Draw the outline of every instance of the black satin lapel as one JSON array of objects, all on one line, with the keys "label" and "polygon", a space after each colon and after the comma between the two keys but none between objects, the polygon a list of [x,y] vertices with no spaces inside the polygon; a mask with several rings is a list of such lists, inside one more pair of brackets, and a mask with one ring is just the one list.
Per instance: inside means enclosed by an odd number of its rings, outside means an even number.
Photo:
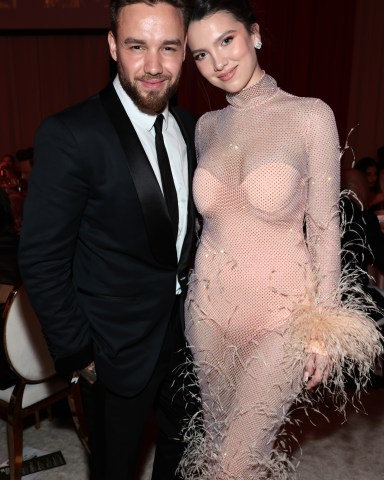
[{"label": "black satin lapel", "polygon": [[[187,230],[180,257],[178,272],[188,274],[189,262],[192,249],[196,243],[195,226],[196,212],[193,200],[192,189],[193,174],[196,167],[196,157],[194,141],[194,126],[190,125],[190,128],[187,128],[186,123],[182,118],[180,109],[172,108],[171,111],[178,124],[187,146],[188,168],[189,200],[188,198],[188,215]],[[180,278],[179,280],[182,285],[187,283],[187,278]]]},{"label": "black satin lapel", "polygon": [[172,226],[167,212],[163,195],[152,168],[135,130],[112,84],[100,92],[100,100],[116,131],[128,161],[129,167],[141,205],[151,250],[156,261],[162,266],[175,268],[177,264],[177,253],[172,231]]}]

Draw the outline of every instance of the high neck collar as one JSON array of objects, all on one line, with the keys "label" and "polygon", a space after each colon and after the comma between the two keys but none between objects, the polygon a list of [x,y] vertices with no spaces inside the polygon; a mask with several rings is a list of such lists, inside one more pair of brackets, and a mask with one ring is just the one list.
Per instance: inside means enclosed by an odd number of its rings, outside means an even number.
[{"label": "high neck collar", "polygon": [[276,81],[270,76],[264,72],[260,80],[256,83],[248,87],[237,93],[229,93],[225,96],[229,104],[235,107],[241,108],[249,106],[253,106],[262,103],[273,95],[278,89]]}]

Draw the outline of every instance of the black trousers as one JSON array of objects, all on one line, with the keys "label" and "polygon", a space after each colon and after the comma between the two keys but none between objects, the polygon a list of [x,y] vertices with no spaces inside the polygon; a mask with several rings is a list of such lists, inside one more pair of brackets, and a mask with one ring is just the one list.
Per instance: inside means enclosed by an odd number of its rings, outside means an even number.
[{"label": "black trousers", "polygon": [[91,456],[90,464],[91,472],[91,480],[134,480],[137,467],[140,445],[148,418],[153,408],[157,420],[158,434],[152,480],[172,480],[180,478],[175,472],[184,450],[184,444],[181,439],[181,429],[188,414],[193,414],[197,407],[183,389],[183,368],[189,355],[181,327],[180,314],[180,298],[176,296],[175,304],[158,361],[151,378],[145,389],[136,396],[129,398],[117,395],[107,389],[98,381],[91,386],[82,381],[82,387],[84,406],[89,425]]}]

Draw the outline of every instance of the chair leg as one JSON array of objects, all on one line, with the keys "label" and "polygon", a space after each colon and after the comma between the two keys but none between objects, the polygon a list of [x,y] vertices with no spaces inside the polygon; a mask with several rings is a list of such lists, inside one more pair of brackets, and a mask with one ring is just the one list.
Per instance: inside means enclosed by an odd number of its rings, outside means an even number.
[{"label": "chair leg", "polygon": [[10,465],[10,480],[21,480],[22,476],[23,447],[23,427],[21,419],[16,422],[11,423],[13,424],[8,423],[7,429],[8,435],[9,467]]},{"label": "chair leg", "polygon": [[35,427],[36,429],[40,429],[41,424],[40,423],[40,413],[37,409],[34,413],[35,419]]},{"label": "chair leg", "polygon": [[78,436],[83,446],[88,454],[90,454],[90,451],[88,439],[88,434],[81,393],[79,385],[73,385],[72,393],[68,395],[68,402],[74,425]]},{"label": "chair leg", "polygon": [[52,410],[51,406],[48,406],[47,409],[48,417],[49,421],[53,421],[53,417]]},{"label": "chair leg", "polygon": [[16,384],[12,393],[8,408],[7,423],[8,447],[10,471],[10,480],[21,480],[22,474],[23,448],[23,418],[21,413],[22,407],[22,400],[26,384],[23,381]]}]

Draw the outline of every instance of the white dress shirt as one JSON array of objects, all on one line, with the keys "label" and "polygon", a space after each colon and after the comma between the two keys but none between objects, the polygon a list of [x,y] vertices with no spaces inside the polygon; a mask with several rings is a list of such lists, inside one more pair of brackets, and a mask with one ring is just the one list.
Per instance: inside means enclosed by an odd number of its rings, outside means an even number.
[{"label": "white dress shirt", "polygon": [[[177,256],[179,261],[184,238],[186,234],[187,224],[188,194],[188,171],[187,148],[179,127],[174,117],[169,111],[167,107],[162,113],[164,117],[163,128],[163,134],[165,146],[167,151],[178,200],[179,218],[178,232],[176,244]],[[158,115],[150,115],[143,112],[138,108],[127,94],[121,85],[119,78],[116,76],[113,83],[114,87],[119,98],[134,127],[148,158],[161,189],[162,189],[161,177],[156,153],[154,123]],[[176,277],[176,293],[180,293],[180,285]]]}]

